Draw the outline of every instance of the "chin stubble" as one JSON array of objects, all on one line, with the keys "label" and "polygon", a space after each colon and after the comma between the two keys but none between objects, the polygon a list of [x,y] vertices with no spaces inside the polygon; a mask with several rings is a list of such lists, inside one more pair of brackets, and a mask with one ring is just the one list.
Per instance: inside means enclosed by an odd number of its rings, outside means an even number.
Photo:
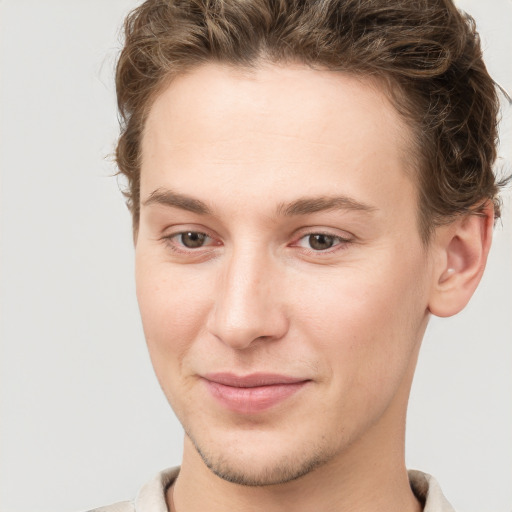
[{"label": "chin stubble", "polygon": [[254,473],[234,466],[225,455],[213,456],[200,448],[195,439],[187,433],[188,437],[192,441],[193,445],[205,464],[215,475],[224,480],[239,485],[255,487],[259,487],[284,484],[298,479],[313,471],[326,463],[333,457],[319,451],[315,451],[311,454],[300,459],[287,459],[283,461],[276,461],[258,473]]}]

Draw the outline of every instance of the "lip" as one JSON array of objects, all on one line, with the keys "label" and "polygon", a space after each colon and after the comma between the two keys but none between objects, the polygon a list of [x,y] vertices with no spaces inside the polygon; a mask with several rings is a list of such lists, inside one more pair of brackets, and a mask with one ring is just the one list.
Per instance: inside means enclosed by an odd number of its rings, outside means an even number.
[{"label": "lip", "polygon": [[284,401],[302,389],[311,380],[282,375],[265,373],[258,373],[242,376],[229,373],[215,373],[203,375],[203,380],[209,392],[218,403],[230,410],[242,414],[253,414],[264,411]]}]

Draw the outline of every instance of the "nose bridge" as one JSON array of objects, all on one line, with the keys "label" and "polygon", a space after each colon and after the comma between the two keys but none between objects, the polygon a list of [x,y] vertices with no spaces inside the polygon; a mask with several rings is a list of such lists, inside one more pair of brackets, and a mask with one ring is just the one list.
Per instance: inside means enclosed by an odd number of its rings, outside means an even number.
[{"label": "nose bridge", "polygon": [[225,258],[224,265],[217,284],[217,292],[214,305],[209,323],[209,331],[226,344],[238,349],[246,348],[254,341],[258,339],[278,339],[286,332],[287,322],[285,315],[280,303],[278,291],[275,285],[276,265],[271,256],[250,243],[242,247],[235,248]]}]

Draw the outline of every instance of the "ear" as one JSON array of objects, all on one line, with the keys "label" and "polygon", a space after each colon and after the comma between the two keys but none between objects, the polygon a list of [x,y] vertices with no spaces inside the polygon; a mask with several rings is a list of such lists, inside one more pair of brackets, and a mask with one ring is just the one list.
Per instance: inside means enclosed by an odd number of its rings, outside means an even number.
[{"label": "ear", "polygon": [[450,224],[437,229],[433,240],[435,257],[433,280],[429,304],[429,311],[436,316],[445,317],[454,315],[461,311],[469,301],[481,279],[486,263],[491,244],[494,221],[494,209],[492,203],[488,202],[479,214],[469,214],[459,218]]}]

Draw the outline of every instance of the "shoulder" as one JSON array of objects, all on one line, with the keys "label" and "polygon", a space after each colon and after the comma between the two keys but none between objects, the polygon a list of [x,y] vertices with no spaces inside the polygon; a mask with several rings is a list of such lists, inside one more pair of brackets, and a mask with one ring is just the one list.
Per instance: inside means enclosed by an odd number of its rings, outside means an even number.
[{"label": "shoulder", "polygon": [[130,501],[120,502],[116,503],[106,506],[99,507],[86,512],[135,512],[134,502]]},{"label": "shoulder", "polygon": [[160,472],[151,480],[141,487],[135,499],[131,501],[124,501],[105,506],[99,507],[86,512],[167,512],[167,507],[165,494],[167,489],[175,480],[179,472],[179,468],[171,468]]}]

